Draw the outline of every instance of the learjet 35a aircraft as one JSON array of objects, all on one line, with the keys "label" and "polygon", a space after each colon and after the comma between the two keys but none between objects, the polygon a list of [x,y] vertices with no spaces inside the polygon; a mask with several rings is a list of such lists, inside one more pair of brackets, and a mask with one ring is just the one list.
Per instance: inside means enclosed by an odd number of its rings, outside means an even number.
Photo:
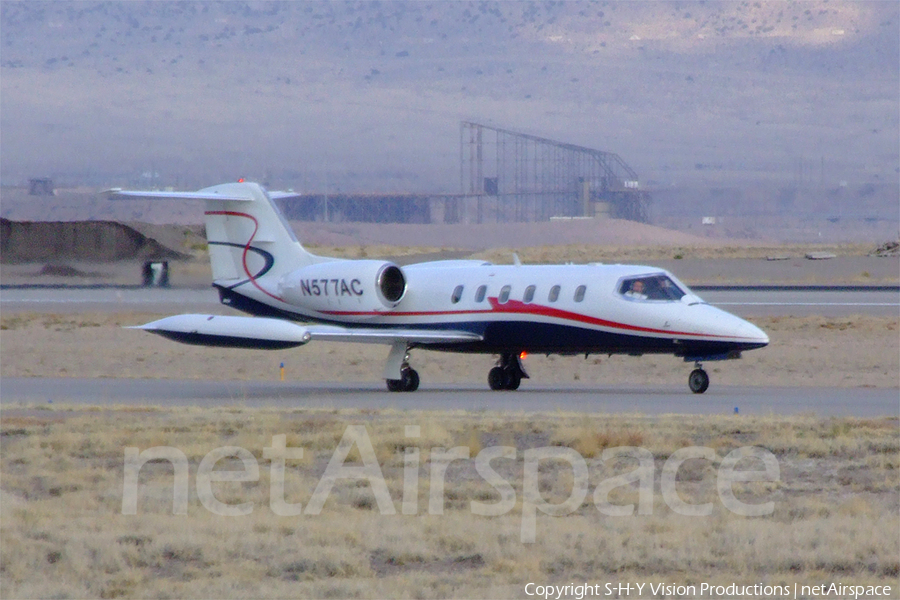
[{"label": "learjet 35a aircraft", "polygon": [[415,391],[420,378],[409,362],[411,349],[420,349],[500,355],[496,365],[489,370],[488,381],[492,390],[515,390],[527,376],[520,358],[527,353],[560,354],[670,354],[696,364],[688,379],[692,392],[704,393],[710,382],[701,362],[739,358],[742,351],[766,347],[770,338],[756,326],[702,301],[666,270],[646,266],[616,265],[496,265],[478,260],[444,260],[401,266],[382,260],[353,260],[315,256],[303,248],[273,200],[295,196],[289,192],[269,192],[254,182],[220,184],[194,192],[108,191],[114,198],[165,198],[205,200],[205,220],[213,278],[222,303],[253,317],[191,314],[168,317],[137,327],[180,342],[208,346],[283,350],[315,341],[378,343],[391,346],[383,374],[390,391]]}]

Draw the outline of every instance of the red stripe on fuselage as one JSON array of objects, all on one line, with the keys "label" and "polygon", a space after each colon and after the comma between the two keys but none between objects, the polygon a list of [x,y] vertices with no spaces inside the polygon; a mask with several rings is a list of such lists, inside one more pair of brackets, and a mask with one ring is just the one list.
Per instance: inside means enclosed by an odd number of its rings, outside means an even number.
[{"label": "red stripe on fuselage", "polygon": [[488,298],[494,311],[501,313],[528,314],[570,320],[593,325],[639,332],[644,333],[659,333],[668,335],[687,336],[701,336],[705,334],[662,330],[615,322],[568,311],[540,305],[530,304],[515,300],[511,300],[504,304],[500,304],[497,298]]},{"label": "red stripe on fuselage", "polygon": [[717,336],[709,334],[664,330],[615,322],[573,312],[540,305],[511,300],[503,304],[499,303],[498,298],[488,298],[491,305],[491,310],[430,311],[390,312],[358,311],[322,311],[322,314],[327,314],[331,316],[387,316],[397,317],[418,316],[437,316],[479,314],[508,314],[540,316],[578,322],[586,324],[641,333],[663,334],[668,336],[685,337],[727,337],[733,339],[749,339],[738,336]]}]

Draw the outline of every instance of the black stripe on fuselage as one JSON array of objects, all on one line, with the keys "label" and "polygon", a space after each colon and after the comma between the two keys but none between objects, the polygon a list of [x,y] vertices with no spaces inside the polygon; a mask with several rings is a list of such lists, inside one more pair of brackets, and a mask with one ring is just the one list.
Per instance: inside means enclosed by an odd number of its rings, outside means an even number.
[{"label": "black stripe on fuselage", "polygon": [[[513,350],[540,353],[660,354],[671,354],[677,356],[702,356],[706,357],[723,356],[765,345],[726,341],[709,341],[693,339],[678,339],[627,334],[554,323],[510,321],[488,322],[483,332],[483,341],[478,343],[479,351],[497,353]],[[446,350],[455,350],[448,346]]]}]

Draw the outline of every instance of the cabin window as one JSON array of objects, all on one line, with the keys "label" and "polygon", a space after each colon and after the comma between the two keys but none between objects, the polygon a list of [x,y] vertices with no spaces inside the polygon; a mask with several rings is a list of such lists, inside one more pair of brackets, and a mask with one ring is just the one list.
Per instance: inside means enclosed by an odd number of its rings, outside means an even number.
[{"label": "cabin window", "polygon": [[535,285],[531,285],[526,288],[523,299],[524,303],[529,303],[533,301],[535,293],[536,287]]},{"label": "cabin window", "polygon": [[663,274],[626,278],[619,284],[619,293],[627,299],[637,301],[649,300],[658,301],[678,301],[687,293],[679,287],[672,279]]},{"label": "cabin window", "polygon": [[499,300],[498,298],[500,304],[504,304],[508,301],[510,294],[511,288],[510,284],[502,287],[499,296]]},{"label": "cabin window", "polygon": [[548,297],[548,302],[555,302],[558,300],[561,288],[561,285],[554,285],[550,290]]},{"label": "cabin window", "polygon": [[487,285],[482,285],[477,288],[475,295],[475,302],[480,302],[484,301],[486,295]]},{"label": "cabin window", "polygon": [[581,302],[584,300],[586,289],[586,285],[581,285],[576,288],[574,298],[575,302]]},{"label": "cabin window", "polygon": [[463,294],[464,286],[459,284],[453,291],[451,298],[451,302],[455,304],[461,300]]}]

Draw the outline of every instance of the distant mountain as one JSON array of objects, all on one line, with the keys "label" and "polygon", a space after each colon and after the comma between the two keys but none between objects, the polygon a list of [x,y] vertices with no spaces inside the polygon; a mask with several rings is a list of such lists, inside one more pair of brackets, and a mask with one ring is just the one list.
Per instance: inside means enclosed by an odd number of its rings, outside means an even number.
[{"label": "distant mountain", "polygon": [[812,167],[827,184],[897,181],[900,176],[900,2],[809,1],[805,2],[174,2],[0,2],[0,179],[5,185],[44,175],[72,183],[194,187],[244,176],[296,189],[458,192],[459,188],[459,120],[468,119],[618,153],[638,171],[644,184],[658,187],[792,182]]}]

